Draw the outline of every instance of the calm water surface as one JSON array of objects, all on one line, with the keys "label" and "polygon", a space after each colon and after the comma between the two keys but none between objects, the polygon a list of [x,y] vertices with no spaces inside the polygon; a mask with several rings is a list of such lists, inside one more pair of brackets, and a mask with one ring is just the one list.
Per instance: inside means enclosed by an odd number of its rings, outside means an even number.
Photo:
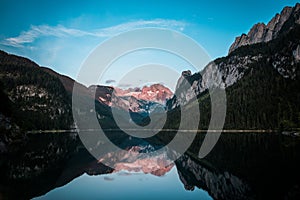
[{"label": "calm water surface", "polygon": [[[1,155],[0,162],[0,199],[113,199],[159,199],[163,198],[178,199],[300,199],[300,138],[288,136],[275,133],[231,133],[222,134],[217,144],[207,157],[200,159],[196,156],[205,134],[199,134],[187,152],[174,162],[172,162],[172,153],[168,152],[155,153],[150,156],[144,156],[139,152],[155,151],[168,140],[168,133],[156,140],[148,140],[120,138],[117,132],[113,137],[126,152],[110,152],[96,159],[86,150],[78,139],[71,134],[62,133],[58,134],[45,134],[31,135],[25,144],[18,144],[13,147],[13,151]],[[115,157],[120,161],[115,163],[113,168],[103,165],[99,160],[112,164]]]},{"label": "calm water surface", "polygon": [[68,199],[144,199],[159,199],[163,198],[179,199],[212,199],[207,192],[201,189],[196,189],[193,191],[186,191],[180,181],[178,175],[176,168],[174,167],[164,176],[160,177],[149,174],[139,173],[134,173],[126,171],[121,171],[113,174],[92,176],[85,174],[82,175],[66,185],[55,189],[42,196],[33,199],[59,199],[62,197]]}]

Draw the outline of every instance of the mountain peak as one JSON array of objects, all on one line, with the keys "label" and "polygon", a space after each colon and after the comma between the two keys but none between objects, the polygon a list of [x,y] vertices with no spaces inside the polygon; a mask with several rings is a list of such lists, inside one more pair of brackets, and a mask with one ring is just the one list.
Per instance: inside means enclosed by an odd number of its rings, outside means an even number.
[{"label": "mountain peak", "polygon": [[300,24],[300,4],[298,3],[293,7],[284,7],[280,14],[278,13],[269,21],[267,25],[263,23],[258,23],[253,26],[248,33],[249,34],[243,34],[235,39],[234,43],[230,46],[229,53],[242,46],[254,44],[264,42],[268,42],[276,38],[283,32],[288,29],[293,28],[294,24]]},{"label": "mountain peak", "polygon": [[118,88],[114,88],[117,96],[132,96],[138,99],[149,101],[157,102],[163,104],[164,104],[167,99],[171,98],[173,94],[171,90],[163,85],[161,84],[153,84],[149,86],[144,86],[140,89],[141,88],[130,88],[125,90]]}]

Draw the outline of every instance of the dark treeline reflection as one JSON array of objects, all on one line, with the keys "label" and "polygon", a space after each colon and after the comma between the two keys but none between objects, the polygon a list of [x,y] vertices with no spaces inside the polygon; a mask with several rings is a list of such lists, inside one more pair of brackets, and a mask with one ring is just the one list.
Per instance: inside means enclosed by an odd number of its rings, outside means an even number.
[{"label": "dark treeline reflection", "polygon": [[[202,141],[203,135],[199,136],[187,153],[191,156],[184,156],[175,163],[179,170],[184,173],[187,178],[186,187],[191,188],[195,186],[204,188],[216,199],[298,199],[300,196],[300,174],[299,170],[300,164],[300,138],[291,137],[273,133],[223,133],[217,144],[211,152],[203,159],[195,159],[200,145]],[[200,167],[204,167],[212,172],[214,176],[210,178],[204,176],[207,180],[203,183],[202,179],[197,178],[199,172],[194,170]],[[185,161],[192,160],[185,165],[184,170],[180,169]]]},{"label": "dark treeline reflection", "polygon": [[[200,159],[196,156],[205,134],[199,134],[188,151],[175,162],[179,178],[187,192],[191,192],[196,187],[206,190],[215,199],[295,199],[299,198],[300,185],[299,158],[300,152],[300,139],[296,137],[285,136],[274,133],[263,134],[259,133],[223,133],[217,144],[207,157]],[[1,154],[0,163],[0,199],[28,199],[45,194],[53,189],[64,185],[83,174],[96,175],[114,173],[113,169],[100,163],[87,152],[76,135],[72,133],[58,133],[56,134],[41,134],[28,136],[26,143],[15,145],[11,150]],[[123,149],[138,145],[152,146],[161,145],[161,141],[152,139],[149,141],[133,139],[124,141],[121,145]],[[168,152],[168,156],[172,158],[172,153]]]}]

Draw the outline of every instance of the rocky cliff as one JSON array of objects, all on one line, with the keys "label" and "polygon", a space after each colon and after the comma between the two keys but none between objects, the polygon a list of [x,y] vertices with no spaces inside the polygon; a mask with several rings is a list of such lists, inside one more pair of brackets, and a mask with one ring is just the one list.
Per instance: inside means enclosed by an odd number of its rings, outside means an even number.
[{"label": "rocky cliff", "polygon": [[282,10],[280,14],[276,14],[268,23],[266,26],[264,23],[259,23],[254,25],[247,34],[243,34],[235,39],[234,43],[230,46],[229,53],[233,52],[236,49],[242,46],[254,44],[263,42],[267,42],[272,40],[276,38],[282,33],[289,30],[289,29],[293,27],[292,24],[300,24],[300,4],[298,3],[293,7],[286,7]]},{"label": "rocky cliff", "polygon": [[[225,122],[225,127],[230,128],[239,128],[243,129],[248,128],[278,128],[284,126],[288,120],[289,126],[295,127],[299,126],[300,122],[297,118],[300,108],[295,99],[300,98],[296,88],[300,86],[299,80],[300,74],[300,36],[299,13],[300,3],[293,8],[285,8],[281,15],[285,13],[291,12],[290,17],[285,22],[277,33],[275,38],[267,42],[261,42],[249,45],[241,46],[225,57],[217,59],[210,63],[200,72],[192,74],[189,71],[183,72],[177,83],[175,94],[167,103],[168,110],[173,112],[173,114],[179,112],[174,110],[182,106],[189,104],[188,109],[193,109],[193,106],[198,106],[202,115],[201,117],[206,123],[202,124],[202,128],[206,128],[208,124],[210,116],[210,95],[207,91],[217,87],[225,90],[227,95],[227,114]],[[194,102],[190,100],[196,95],[198,99]],[[257,38],[252,40],[259,41],[260,36],[252,36]],[[186,90],[181,88],[186,88],[186,84],[190,84]]]}]

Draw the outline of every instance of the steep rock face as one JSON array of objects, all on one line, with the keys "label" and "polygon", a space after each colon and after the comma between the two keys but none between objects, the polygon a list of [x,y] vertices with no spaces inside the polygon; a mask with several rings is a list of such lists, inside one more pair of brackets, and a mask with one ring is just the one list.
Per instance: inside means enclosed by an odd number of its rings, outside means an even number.
[{"label": "steep rock face", "polygon": [[[175,96],[167,102],[168,109],[173,109],[178,106],[187,104],[191,100],[193,96],[197,96],[209,88],[212,88],[217,86],[221,88],[225,88],[230,86],[243,77],[244,73],[250,68],[250,65],[258,61],[263,55],[251,55],[239,56],[235,55],[229,57],[226,59],[218,60],[218,62],[212,62],[207,65],[204,70],[198,73],[192,75],[190,71],[184,71],[179,79],[177,83],[176,89]],[[180,89],[185,82],[182,80],[187,80],[190,86],[187,90]]]},{"label": "steep rock face", "polygon": [[[255,25],[250,31],[248,35],[242,35],[241,38],[246,38],[251,36],[251,42],[248,39],[246,43],[251,45],[241,47],[227,56],[227,57],[220,58],[210,63],[199,73],[192,74],[188,71],[183,72],[181,77],[179,78],[174,97],[167,102],[167,108],[170,110],[190,102],[192,96],[198,96],[209,88],[219,87],[222,88],[227,88],[233,85],[244,77],[245,73],[251,73],[255,66],[259,66],[261,62],[267,60],[268,65],[272,65],[277,72],[283,77],[289,79],[296,80],[300,57],[300,37],[299,39],[300,26],[296,22],[300,15],[300,4],[296,4],[296,7],[292,8],[288,7],[283,10],[281,14],[276,15],[274,19],[266,26],[262,24]],[[259,42],[264,34],[259,33],[261,29],[265,31],[266,27],[270,27],[275,30],[279,30],[276,33],[276,39],[272,38],[273,39],[266,43]],[[185,79],[190,86],[188,89],[183,90],[184,84]],[[284,28],[285,32],[282,32]]]},{"label": "steep rock face", "polygon": [[296,49],[293,51],[293,55],[296,62],[299,62],[300,60],[300,45],[298,45]]},{"label": "steep rock face", "polygon": [[300,4],[298,3],[297,3],[294,8],[290,7],[285,7],[280,14],[276,14],[270,21],[266,26],[264,23],[259,23],[254,25],[248,33],[249,34],[243,34],[235,39],[234,43],[230,46],[229,53],[242,46],[254,44],[263,42],[267,42],[274,39],[278,37],[282,32],[287,31],[285,26],[287,26],[291,27],[291,24],[300,24],[300,14],[299,12],[300,8]]},{"label": "steep rock face", "polygon": [[168,109],[172,109],[178,106],[183,105],[187,103],[192,100],[195,96],[196,95],[200,93],[200,90],[199,83],[201,83],[202,78],[200,74],[200,73],[191,74],[191,70],[186,70],[188,71],[183,71],[181,77],[178,79],[174,96],[169,100],[168,100],[166,105]]}]

